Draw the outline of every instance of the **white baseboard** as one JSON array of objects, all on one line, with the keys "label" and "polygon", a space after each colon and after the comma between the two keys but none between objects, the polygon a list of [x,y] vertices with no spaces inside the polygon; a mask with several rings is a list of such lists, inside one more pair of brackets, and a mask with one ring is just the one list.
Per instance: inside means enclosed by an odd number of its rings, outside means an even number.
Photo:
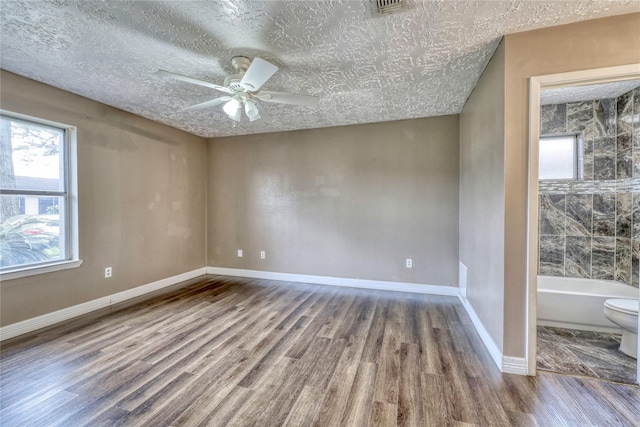
[{"label": "white baseboard", "polygon": [[440,295],[447,296],[458,296],[458,288],[454,286],[446,286],[384,281],[330,277],[324,276],[307,275],[264,271],[239,269],[216,267],[207,267],[207,273],[214,275],[221,275],[262,279],[326,285],[380,290]]},{"label": "white baseboard", "polygon": [[525,358],[503,356],[502,361],[502,372],[511,374],[524,375],[528,375],[527,368],[527,364]]},{"label": "white baseboard", "polygon": [[0,329],[0,341],[8,339],[65,321],[81,315],[89,313],[96,310],[108,307],[111,305],[141,296],[206,274],[207,270],[205,267],[177,275],[124,291],[63,309],[2,327]]},{"label": "white baseboard", "polygon": [[460,296],[459,298],[463,305],[481,339],[494,362],[501,372],[504,372],[503,367],[503,357],[502,352],[486,329],[470,303],[467,299]]}]

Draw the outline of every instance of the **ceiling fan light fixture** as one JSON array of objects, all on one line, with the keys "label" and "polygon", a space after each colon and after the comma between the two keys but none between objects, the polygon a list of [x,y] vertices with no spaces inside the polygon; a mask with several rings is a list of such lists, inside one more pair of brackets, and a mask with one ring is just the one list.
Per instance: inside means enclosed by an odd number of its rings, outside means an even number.
[{"label": "ceiling fan light fixture", "polygon": [[250,121],[251,122],[252,122],[261,118],[259,110],[256,104],[256,102],[251,99],[247,99],[245,102],[245,112]]},{"label": "ceiling fan light fixture", "polygon": [[232,119],[239,122],[241,118],[241,109],[242,105],[237,99],[233,98],[225,103],[223,107],[224,112]]}]

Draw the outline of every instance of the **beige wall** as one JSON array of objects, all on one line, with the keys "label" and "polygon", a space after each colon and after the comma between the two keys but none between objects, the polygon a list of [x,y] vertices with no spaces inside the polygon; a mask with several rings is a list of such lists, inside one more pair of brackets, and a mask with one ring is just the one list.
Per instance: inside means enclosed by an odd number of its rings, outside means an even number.
[{"label": "beige wall", "polygon": [[[85,262],[79,268],[1,282],[0,325],[6,325],[122,291],[205,266],[205,140],[189,134],[4,71],[0,74],[2,109],[75,126],[78,130],[79,217],[80,257]],[[113,278],[105,279],[103,269],[108,266],[113,266]]]},{"label": "beige wall", "polygon": [[505,115],[505,262],[505,312],[504,355],[524,358],[525,350],[526,281],[527,185],[527,164],[528,78],[534,76],[630,64],[640,62],[640,14],[636,13],[514,34],[505,36],[505,84],[506,92]]},{"label": "beige wall", "polygon": [[[457,285],[458,231],[458,116],[443,116],[432,118],[215,139],[208,142],[208,264],[212,266],[326,276],[405,282],[436,285]],[[412,270],[405,267],[405,258],[412,258],[414,263]],[[244,249],[244,258],[236,257],[236,249]],[[266,251],[266,260],[259,259],[260,250]]]},{"label": "beige wall", "polygon": [[485,327],[499,348],[503,346],[504,266],[504,147],[504,68],[505,54],[504,43],[500,43],[460,114],[460,261],[467,266],[467,298]]}]

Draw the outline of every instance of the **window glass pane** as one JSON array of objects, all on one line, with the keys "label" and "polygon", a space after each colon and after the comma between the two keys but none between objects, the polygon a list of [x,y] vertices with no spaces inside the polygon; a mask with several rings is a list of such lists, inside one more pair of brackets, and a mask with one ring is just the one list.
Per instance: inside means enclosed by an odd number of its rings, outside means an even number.
[{"label": "window glass pane", "polygon": [[64,149],[63,151],[64,130],[43,125],[2,117],[0,121],[0,186],[4,189],[32,190],[41,191],[64,191]]},{"label": "window glass pane", "polygon": [[569,136],[547,137],[541,138],[539,142],[539,179],[543,180],[556,179],[577,179],[577,141],[574,135]]},{"label": "window glass pane", "polygon": [[[0,267],[4,268],[60,260],[64,260],[66,257],[64,221],[60,221],[64,216],[64,197],[20,196],[2,194],[0,200],[3,210],[0,219]],[[15,207],[16,215],[11,215],[10,207]]]},{"label": "window glass pane", "polygon": [[76,236],[68,234],[75,229],[75,224],[69,229],[68,209],[69,195],[66,186],[68,175],[66,153],[69,148],[65,137],[66,126],[39,122],[38,118],[14,117],[8,114],[0,116],[0,272],[15,273],[27,268],[43,266],[52,263],[69,260],[76,255],[70,248],[75,248],[77,244]]}]

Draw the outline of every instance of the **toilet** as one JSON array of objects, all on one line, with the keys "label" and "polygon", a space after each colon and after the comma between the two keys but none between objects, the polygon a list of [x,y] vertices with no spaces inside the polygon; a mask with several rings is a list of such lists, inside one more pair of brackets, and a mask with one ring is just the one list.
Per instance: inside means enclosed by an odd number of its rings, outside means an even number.
[{"label": "toilet", "polygon": [[604,304],[604,314],[609,320],[622,328],[623,330],[622,338],[619,350],[625,354],[637,359],[638,325],[639,299],[607,299]]}]

